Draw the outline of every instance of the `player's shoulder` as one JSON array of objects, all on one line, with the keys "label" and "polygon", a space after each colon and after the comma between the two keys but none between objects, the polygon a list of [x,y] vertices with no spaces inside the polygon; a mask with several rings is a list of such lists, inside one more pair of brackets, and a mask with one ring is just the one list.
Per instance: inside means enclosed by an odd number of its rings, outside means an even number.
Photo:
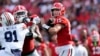
[{"label": "player's shoulder", "polygon": [[64,20],[68,19],[68,18],[64,16],[61,16],[57,18],[66,19]]},{"label": "player's shoulder", "polygon": [[22,23],[14,25],[19,28],[27,28],[26,24]]},{"label": "player's shoulder", "polygon": [[62,16],[58,18],[60,19],[60,20],[65,22],[69,22],[69,19],[66,17]]},{"label": "player's shoulder", "polygon": [[26,24],[23,23],[18,23],[20,24],[15,24],[15,26],[21,26]]}]

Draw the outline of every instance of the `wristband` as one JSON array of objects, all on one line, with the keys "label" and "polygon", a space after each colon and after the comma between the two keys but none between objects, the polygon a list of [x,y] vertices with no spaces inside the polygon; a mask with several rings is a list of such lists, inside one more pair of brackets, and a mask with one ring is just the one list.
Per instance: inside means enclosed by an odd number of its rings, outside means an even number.
[{"label": "wristband", "polygon": [[42,25],[43,28],[48,30],[48,29],[51,27],[45,24]]}]

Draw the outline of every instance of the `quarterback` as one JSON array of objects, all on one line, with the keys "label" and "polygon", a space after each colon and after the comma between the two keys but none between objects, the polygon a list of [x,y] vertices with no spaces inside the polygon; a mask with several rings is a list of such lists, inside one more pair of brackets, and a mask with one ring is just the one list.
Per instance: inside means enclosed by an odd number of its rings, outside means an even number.
[{"label": "quarterback", "polygon": [[70,34],[72,33],[70,33],[71,31],[71,26],[69,20],[65,17],[64,16],[65,12],[65,8],[61,3],[57,2],[55,4],[54,2],[52,9],[51,10],[52,16],[51,20],[52,22],[51,23],[55,25],[53,27],[46,25],[48,24],[43,24],[42,27],[48,30],[48,32],[52,35],[56,35],[57,33],[57,42],[56,53],[60,56],[73,56],[73,49],[72,42],[72,38]]}]

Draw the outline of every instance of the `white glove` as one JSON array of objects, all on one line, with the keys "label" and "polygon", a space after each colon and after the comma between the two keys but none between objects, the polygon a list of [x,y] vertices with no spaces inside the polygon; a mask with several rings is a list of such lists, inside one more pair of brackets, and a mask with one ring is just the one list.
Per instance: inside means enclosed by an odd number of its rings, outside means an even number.
[{"label": "white glove", "polygon": [[39,24],[40,22],[40,18],[38,16],[34,18],[32,22],[35,24]]},{"label": "white glove", "polygon": [[42,27],[46,29],[49,29],[51,27],[45,24],[43,24]]},{"label": "white glove", "polygon": [[30,19],[28,17],[24,17],[26,18],[23,18],[23,22],[26,23],[30,22]]},{"label": "white glove", "polygon": [[20,22],[25,22],[23,23],[27,22],[30,22],[30,19],[27,17],[20,17],[22,18],[18,18],[19,23]]},{"label": "white glove", "polygon": [[30,32],[25,35],[27,36],[32,36],[34,38],[38,37],[38,34],[34,32]]},{"label": "white glove", "polygon": [[33,34],[33,38],[34,38],[38,37],[38,34],[34,32],[32,32]]}]

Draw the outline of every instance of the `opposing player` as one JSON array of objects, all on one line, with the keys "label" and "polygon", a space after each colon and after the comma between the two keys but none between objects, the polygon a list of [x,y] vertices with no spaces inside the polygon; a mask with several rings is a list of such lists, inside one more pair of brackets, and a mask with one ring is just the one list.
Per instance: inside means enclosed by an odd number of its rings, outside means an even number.
[{"label": "opposing player", "polygon": [[15,25],[15,21],[13,15],[12,14],[8,12],[5,12],[1,14],[1,19],[2,27],[0,27],[0,41],[2,48],[2,50],[0,50],[0,56],[21,56],[21,53],[24,41],[26,33],[30,32],[29,31],[26,27],[26,25],[22,23],[18,24]]},{"label": "opposing player", "polygon": [[13,10],[13,14],[16,21],[15,23],[18,24],[19,23],[23,23],[21,22],[27,23],[27,21],[30,21],[28,17],[28,12],[26,8],[22,5],[17,5]]},{"label": "opposing player", "polygon": [[[35,49],[34,42],[34,38],[37,37],[41,37],[41,35],[40,35],[38,26],[35,24],[38,24],[40,21],[39,17],[35,15],[30,18],[34,19],[30,21],[27,14],[28,12],[24,6],[20,5],[19,5],[15,7],[13,14],[15,15],[16,23],[20,23],[24,22],[30,30],[30,31],[26,36],[24,42],[23,49],[22,56],[39,56],[39,55]],[[38,33],[35,33],[36,32]]]},{"label": "opposing player", "polygon": [[52,22],[51,23],[55,25],[52,27],[49,26],[45,24],[42,25],[43,28],[47,29],[50,34],[53,35],[57,34],[57,44],[58,46],[56,48],[56,53],[60,56],[73,56],[74,52],[73,53],[74,49],[73,51],[72,40],[72,38],[70,34],[72,33],[70,33],[71,31],[71,26],[69,20],[65,17],[64,16],[65,12],[65,8],[61,3],[57,2],[53,4],[53,8],[51,10],[52,16],[51,20],[52,18]]}]

